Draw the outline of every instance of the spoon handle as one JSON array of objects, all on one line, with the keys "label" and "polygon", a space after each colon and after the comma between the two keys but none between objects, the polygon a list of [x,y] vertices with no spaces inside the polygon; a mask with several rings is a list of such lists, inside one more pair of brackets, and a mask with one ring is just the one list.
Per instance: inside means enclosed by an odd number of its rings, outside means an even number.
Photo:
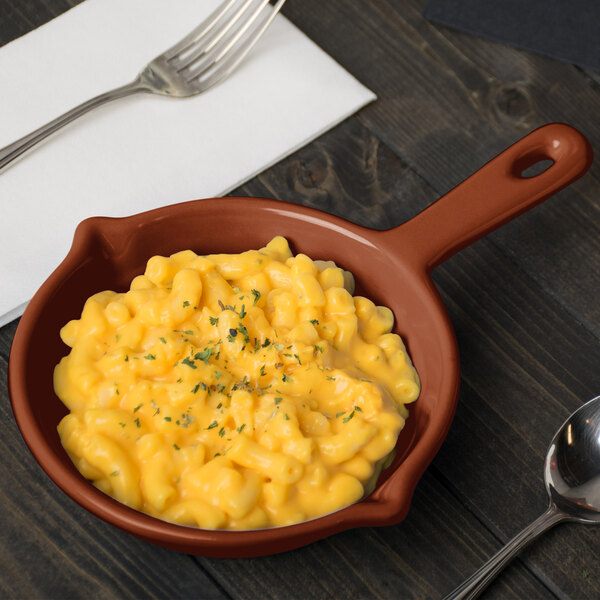
[{"label": "spoon handle", "polygon": [[522,548],[548,529],[567,518],[565,514],[552,503],[544,513],[519,533],[472,575],[442,600],[470,600],[478,597],[492,580]]}]

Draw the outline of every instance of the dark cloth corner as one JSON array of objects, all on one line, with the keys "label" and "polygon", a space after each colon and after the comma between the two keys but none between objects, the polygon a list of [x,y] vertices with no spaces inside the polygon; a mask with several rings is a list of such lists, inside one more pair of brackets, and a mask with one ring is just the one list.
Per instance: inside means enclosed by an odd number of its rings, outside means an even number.
[{"label": "dark cloth corner", "polygon": [[542,54],[586,68],[600,71],[600,0],[430,0],[423,11],[424,17],[434,22],[486,38]]}]

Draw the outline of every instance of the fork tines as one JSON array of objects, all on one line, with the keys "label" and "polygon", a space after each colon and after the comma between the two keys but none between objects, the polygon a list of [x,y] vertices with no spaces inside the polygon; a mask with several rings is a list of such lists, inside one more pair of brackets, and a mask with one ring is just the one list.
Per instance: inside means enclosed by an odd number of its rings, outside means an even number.
[{"label": "fork tines", "polygon": [[273,9],[267,6],[270,0],[226,0],[202,23],[164,54],[164,58],[182,75],[188,80],[199,78],[209,78],[213,73],[213,67],[219,66],[219,73],[224,66],[227,72],[233,69],[238,62],[242,60],[275,16],[284,0],[279,0]]}]

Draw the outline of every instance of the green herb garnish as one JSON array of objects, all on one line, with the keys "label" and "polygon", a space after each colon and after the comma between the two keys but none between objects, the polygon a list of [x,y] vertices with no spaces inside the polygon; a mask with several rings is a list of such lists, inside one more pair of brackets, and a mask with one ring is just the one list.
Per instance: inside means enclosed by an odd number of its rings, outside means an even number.
[{"label": "green herb garnish", "polygon": [[216,348],[212,347],[210,348],[206,348],[201,352],[199,352],[194,355],[194,359],[203,361],[205,364],[209,364],[209,359],[214,352]]},{"label": "green herb garnish", "polygon": [[355,410],[351,410],[353,411],[346,417],[341,421],[344,423],[345,423],[352,419],[355,413]]}]

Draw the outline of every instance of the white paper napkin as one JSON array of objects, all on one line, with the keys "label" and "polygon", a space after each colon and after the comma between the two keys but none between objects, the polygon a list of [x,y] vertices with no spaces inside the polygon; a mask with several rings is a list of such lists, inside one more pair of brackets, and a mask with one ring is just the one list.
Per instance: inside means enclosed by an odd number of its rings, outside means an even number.
[{"label": "white paper napkin", "polygon": [[[0,174],[0,280],[4,283],[0,301],[0,327],[20,315],[34,292],[68,252],[77,223],[91,215],[122,216],[173,203],[224,194],[326,131],[376,97],[371,93],[280,14],[239,68],[228,78],[202,95],[183,100],[143,94],[115,101],[79,119]],[[179,40],[208,15],[221,0],[87,0],[60,17],[0,49],[0,148],[89,98],[132,80],[146,63]]]}]

